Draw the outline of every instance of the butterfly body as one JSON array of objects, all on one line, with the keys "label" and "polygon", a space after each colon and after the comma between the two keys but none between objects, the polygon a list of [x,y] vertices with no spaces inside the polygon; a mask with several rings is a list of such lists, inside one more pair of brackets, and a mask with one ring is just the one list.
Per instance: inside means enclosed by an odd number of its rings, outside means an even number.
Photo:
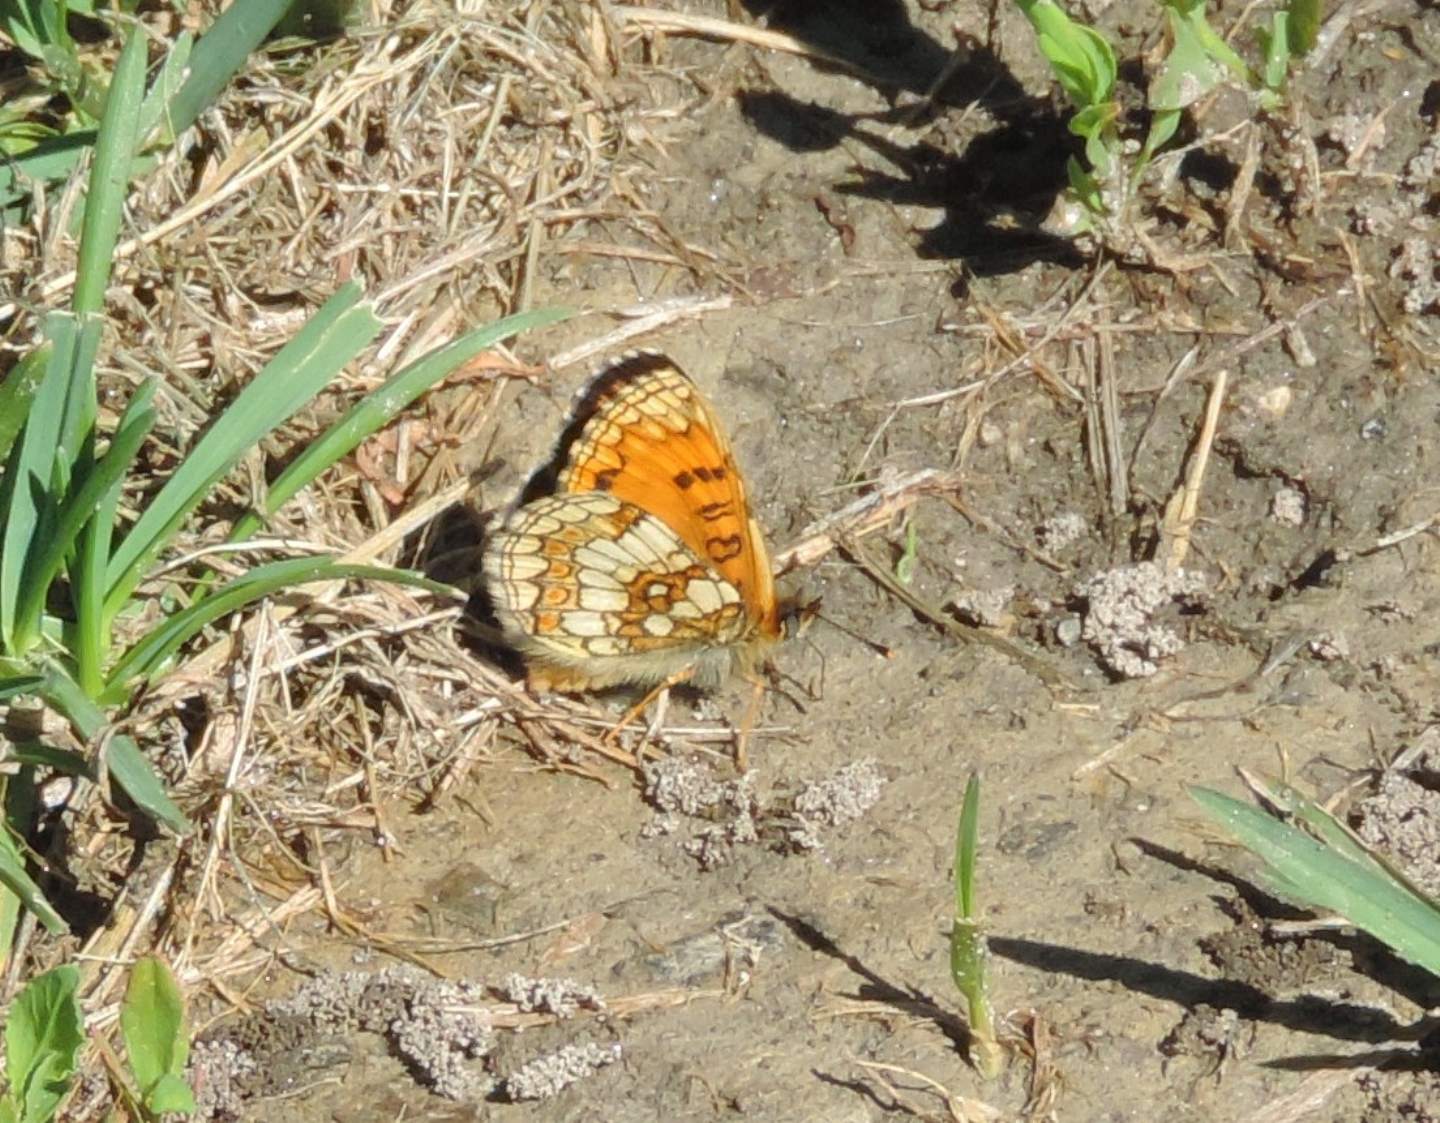
[{"label": "butterfly body", "polygon": [[728,442],[710,406],[687,376],[663,355],[630,354],[595,376],[580,393],[552,464],[553,490],[516,507],[486,545],[484,571],[503,636],[526,658],[531,684],[561,690],[597,689],[623,684],[652,685],[682,678],[709,689],[735,672],[748,675],[780,630],[769,559]]}]

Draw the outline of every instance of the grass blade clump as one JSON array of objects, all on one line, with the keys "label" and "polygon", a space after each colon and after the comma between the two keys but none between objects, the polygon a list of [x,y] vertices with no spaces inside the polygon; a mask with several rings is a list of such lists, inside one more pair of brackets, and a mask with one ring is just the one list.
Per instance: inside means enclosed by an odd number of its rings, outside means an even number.
[{"label": "grass blade clump", "polygon": [[[1386,944],[1405,959],[1440,977],[1440,906],[1372,852],[1342,824],[1321,807],[1282,784],[1263,788],[1265,799],[1278,809],[1274,814],[1204,787],[1191,788],[1189,793],[1211,817],[1265,863],[1266,880],[1277,893],[1303,906],[1331,912]],[[1287,822],[1278,816],[1280,810],[1289,809],[1296,822]]]}]

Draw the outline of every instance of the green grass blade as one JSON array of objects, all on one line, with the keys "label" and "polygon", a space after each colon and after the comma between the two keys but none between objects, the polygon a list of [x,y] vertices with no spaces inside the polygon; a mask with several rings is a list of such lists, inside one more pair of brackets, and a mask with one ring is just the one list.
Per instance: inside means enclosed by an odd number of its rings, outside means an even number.
[{"label": "green grass blade", "polygon": [[[109,630],[104,611],[105,583],[113,526],[124,482],[124,472],[114,473],[112,485],[100,495],[85,530],[70,572],[71,591],[75,614],[73,652],[79,683],[88,695],[95,697],[103,689],[103,668],[109,647]],[[117,447],[136,445],[152,427],[155,419],[152,403],[158,383],[151,381],[142,385],[129,402],[116,430],[116,437],[106,455],[106,461],[118,459]],[[129,435],[138,431],[138,440]],[[133,452],[126,461],[133,461]]]},{"label": "green grass blade", "polygon": [[[183,86],[194,45],[194,36],[190,31],[183,31],[170,46],[165,58],[140,107],[137,124],[137,138],[140,145],[148,147],[155,129]],[[175,133],[168,125],[154,140],[156,145],[167,147],[175,141]]]},{"label": "green grass blade", "polygon": [[21,435],[13,445],[0,491],[0,644],[11,654],[22,653],[34,640],[38,632],[38,620],[20,618],[19,611],[27,568],[36,541],[43,541],[60,499],[55,493],[55,461],[64,416],[69,375],[79,333],[73,315],[53,312],[45,321],[45,332],[50,345],[45,371],[33,396]]},{"label": "green grass blade", "polygon": [[0,679],[0,702],[5,702],[12,698],[37,693],[45,680],[39,675],[8,675]]},{"label": "green grass blade", "polygon": [[1250,805],[1205,788],[1191,788],[1190,795],[1231,834],[1263,860],[1289,894],[1309,906],[1334,912],[1433,974],[1440,975],[1440,907],[1373,864],[1359,864],[1296,827],[1286,824]]},{"label": "green grass blade", "polygon": [[105,456],[98,461],[65,499],[56,516],[54,524],[43,540],[37,542],[27,569],[19,609],[20,619],[40,618],[48,591],[76,540],[105,497],[119,485],[154,421],[154,412],[146,407],[155,390],[152,385],[137,393],[143,404],[139,413],[126,413],[129,424],[123,424],[114,436]]},{"label": "green grass blade", "polygon": [[259,45],[289,7],[292,0],[247,0],[229,5],[196,44],[190,58],[188,78],[166,108],[165,118],[171,136],[177,136],[190,126],[203,111],[211,105],[241,67],[250,53]]},{"label": "green grass blade", "polygon": [[128,687],[136,678],[153,676],[182,645],[210,624],[260,598],[306,583],[356,578],[382,580],[419,587],[441,595],[448,595],[453,591],[449,587],[409,571],[377,566],[339,564],[327,556],[283,560],[259,566],[224,586],[197,603],[169,617],[126,653],[111,671],[105,701],[121,701]]},{"label": "green grass blade", "polygon": [[957,832],[955,864],[956,916],[974,919],[976,913],[975,886],[974,876],[978,846],[978,820],[980,785],[978,776],[972,774],[966,786]]},{"label": "green grass blade", "polygon": [[[302,488],[399,414],[418,397],[460,365],[504,339],[567,318],[574,313],[566,308],[533,311],[512,316],[471,332],[435,350],[401,370],[350,408],[326,433],[310,444],[270,486],[263,506],[263,517],[271,516]],[[236,542],[255,532],[262,524],[262,515],[251,512],[239,519],[229,538]]]},{"label": "green grass blade", "polygon": [[87,192],[72,309],[79,315],[97,314],[102,310],[128,185],[130,167],[136,145],[140,105],[143,98],[146,58],[145,36],[138,27],[131,27],[111,81],[97,137],[94,163]]},{"label": "green grass blade", "polygon": [[[181,834],[187,834],[192,828],[188,820],[169,797],[162,783],[132,737],[117,734],[109,737],[105,747],[106,767],[112,779],[141,810]],[[62,669],[52,664],[48,669],[44,689],[45,699],[71,723],[85,740],[94,741],[103,735],[107,725],[105,712]]]},{"label": "green grass blade", "polygon": [[[3,812],[5,824],[9,829],[1,832],[0,846],[9,846],[14,849],[16,862],[24,863],[14,836],[24,836],[34,821],[35,801],[34,769],[20,768],[3,780]],[[21,898],[7,887],[0,891],[0,968],[8,968],[16,930],[23,905]]]},{"label": "green grass blade", "polygon": [[57,498],[67,494],[75,475],[86,473],[92,460],[97,400],[94,366],[100,343],[103,323],[99,316],[86,315],[75,318],[76,328],[73,347],[69,355],[63,406],[57,445],[53,452],[53,488]]},{"label": "green grass blade", "polygon": [[27,870],[24,853],[11,832],[7,808],[7,821],[4,829],[0,829],[0,883],[24,907],[33,913],[52,934],[68,933],[68,926],[47,900],[39,886],[30,876]]},{"label": "green grass blade", "polygon": [[32,400],[41,383],[53,347],[47,344],[40,347],[23,358],[0,383],[0,462],[6,459],[27,418]]},{"label": "green grass blade", "polygon": [[359,305],[360,288],[352,282],[342,287],[242,391],[196,445],[132,527],[111,558],[107,570],[106,620],[111,620],[142,578],[145,570],[187,516],[249,449],[303,406],[369,342],[380,326],[369,304]]}]

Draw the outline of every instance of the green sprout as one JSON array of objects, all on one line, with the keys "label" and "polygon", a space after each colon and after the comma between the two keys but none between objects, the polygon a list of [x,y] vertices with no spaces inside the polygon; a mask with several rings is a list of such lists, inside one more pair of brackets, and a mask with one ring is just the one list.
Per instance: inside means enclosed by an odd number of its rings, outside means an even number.
[{"label": "green sprout", "polygon": [[1253,68],[1207,23],[1204,0],[1162,0],[1170,47],[1147,91],[1146,106],[1152,118],[1144,140],[1138,147],[1120,134],[1120,107],[1115,97],[1116,60],[1114,50],[1097,30],[1070,18],[1053,0],[1015,0],[1035,31],[1038,46],[1075,110],[1067,127],[1084,141],[1084,161],[1072,157],[1067,161],[1068,195],[1077,206],[1071,224],[1074,233],[1097,232],[1112,246],[1129,246],[1124,232],[1130,200],[1154,158],[1177,133],[1185,110],[1228,81],[1250,90],[1260,110],[1269,112],[1283,104],[1288,76],[1314,45],[1321,17],[1321,0],[1290,0],[1258,34],[1263,58],[1258,69]]},{"label": "green sprout", "polygon": [[978,850],[979,778],[972,774],[967,783],[957,830],[954,873],[955,903],[950,942],[950,963],[952,980],[967,1004],[972,1063],[984,1079],[994,1079],[1003,1069],[1004,1053],[995,1032],[993,1008],[989,1000],[987,971],[989,952],[977,913],[975,870]]}]

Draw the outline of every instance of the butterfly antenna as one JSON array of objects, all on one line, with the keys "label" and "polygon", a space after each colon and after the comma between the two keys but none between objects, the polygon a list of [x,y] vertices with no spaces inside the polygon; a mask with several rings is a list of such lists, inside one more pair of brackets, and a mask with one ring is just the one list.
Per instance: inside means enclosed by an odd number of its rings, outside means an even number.
[{"label": "butterfly antenna", "polygon": [[826,624],[867,648],[880,657],[888,660],[895,658],[895,650],[889,646],[865,636],[834,619],[823,615],[816,606],[813,611],[813,618]]}]

